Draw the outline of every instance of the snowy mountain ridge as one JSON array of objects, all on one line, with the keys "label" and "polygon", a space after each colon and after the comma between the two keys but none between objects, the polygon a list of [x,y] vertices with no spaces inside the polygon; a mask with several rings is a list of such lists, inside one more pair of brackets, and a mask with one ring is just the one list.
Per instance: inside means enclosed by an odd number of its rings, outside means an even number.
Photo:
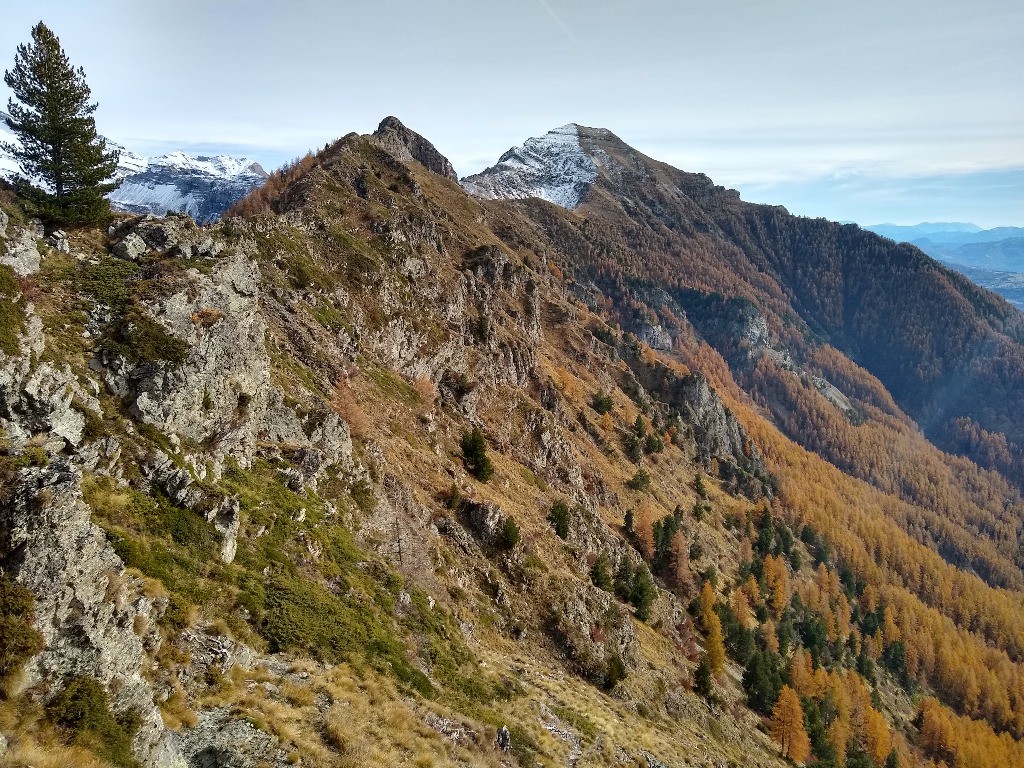
[{"label": "snowy mountain ridge", "polygon": [[[228,207],[264,183],[267,172],[255,160],[226,155],[194,156],[178,150],[155,158],[130,151],[115,143],[108,141],[109,146],[121,152],[115,176],[121,185],[107,196],[115,209],[136,213],[163,215],[169,211],[186,212],[201,224],[215,221]],[[19,172],[18,164],[10,154],[0,150],[0,177],[11,177]],[[17,139],[6,126],[6,113],[0,112],[0,142],[16,143]]]},{"label": "snowy mountain ridge", "polygon": [[513,147],[500,157],[497,164],[479,173],[462,179],[462,187],[472,195],[487,199],[519,199],[535,197],[543,199],[568,209],[574,209],[580,205],[598,174],[594,160],[581,144],[580,126],[573,123],[555,129],[540,137],[530,138],[520,147]]},{"label": "snowy mountain ridge", "polygon": [[226,155],[208,156],[194,156],[178,151],[151,158],[123,150],[116,176],[122,184],[108,196],[115,208],[131,212],[162,215],[168,211],[186,212],[201,224],[216,220],[232,204],[263,184],[267,176],[266,171],[256,162],[248,158],[238,158]]}]

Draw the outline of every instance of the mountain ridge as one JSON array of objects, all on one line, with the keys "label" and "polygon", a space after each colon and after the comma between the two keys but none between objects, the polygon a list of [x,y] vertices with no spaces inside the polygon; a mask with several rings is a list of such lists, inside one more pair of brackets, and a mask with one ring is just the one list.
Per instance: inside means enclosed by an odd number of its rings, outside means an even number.
[{"label": "mountain ridge", "polygon": [[[428,140],[388,117],[374,135],[350,134],[277,173],[220,222],[200,229],[190,218],[117,215],[112,227],[42,240],[1,187],[0,326],[0,550],[5,576],[33,594],[45,650],[22,660],[30,679],[61,688],[81,675],[98,682],[116,713],[141,717],[135,755],[156,768],[202,768],[212,759],[241,766],[427,764],[451,766],[784,765],[767,723],[784,684],[805,699],[816,759],[902,765],[1018,766],[1024,758],[1024,561],[1020,558],[1024,501],[1012,441],[946,405],[947,439],[990,470],[926,441],[920,424],[948,399],[946,372],[991,362],[965,353],[982,345],[1013,375],[1017,312],[921,254],[854,227],[792,217],[781,207],[750,205],[708,178],[649,159],[618,140],[576,128],[571,154],[589,156],[597,172],[572,210],[538,198],[482,199],[467,195]],[[48,738],[25,723],[40,685],[0,702],[0,728],[16,722],[19,756],[30,738]],[[541,146],[529,173],[562,181],[560,160]],[[987,389],[985,423],[1013,414]]]}]

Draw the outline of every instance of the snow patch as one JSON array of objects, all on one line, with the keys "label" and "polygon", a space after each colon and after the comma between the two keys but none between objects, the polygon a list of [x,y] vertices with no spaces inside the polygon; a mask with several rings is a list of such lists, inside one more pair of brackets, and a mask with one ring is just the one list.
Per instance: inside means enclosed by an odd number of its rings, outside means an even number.
[{"label": "snow patch", "polygon": [[[201,223],[213,221],[232,204],[263,183],[268,175],[258,163],[248,158],[238,158],[226,155],[208,156],[194,156],[178,151],[157,157],[147,157],[127,150],[123,147],[108,141],[108,147],[120,152],[115,178],[121,185],[107,196],[115,208],[132,212],[162,215],[169,211],[186,212]],[[19,172],[18,165],[10,154],[0,149],[0,177],[12,177]],[[5,114],[0,111],[0,143],[17,141],[4,122]]]},{"label": "snow patch", "polygon": [[592,158],[581,146],[578,125],[570,124],[553,130],[543,136],[529,139],[520,147],[513,147],[501,157],[496,165],[478,174],[462,179],[461,184],[469,194],[486,199],[521,199],[535,197],[543,199],[568,209],[573,209],[579,206],[597,176],[597,167]]}]

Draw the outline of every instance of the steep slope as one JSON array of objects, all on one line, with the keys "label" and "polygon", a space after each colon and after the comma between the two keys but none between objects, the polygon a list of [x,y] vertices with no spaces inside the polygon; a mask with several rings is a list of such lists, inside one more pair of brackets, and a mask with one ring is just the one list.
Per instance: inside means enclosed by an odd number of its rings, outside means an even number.
[{"label": "steep slope", "polygon": [[[912,247],[896,244],[849,225],[792,217],[781,208],[743,203],[736,192],[717,187],[704,175],[684,173],[639,154],[607,131],[581,128],[577,130],[582,151],[600,171],[577,211],[584,223],[570,224],[550,233],[556,244],[573,247],[571,270],[623,307],[634,303],[633,316],[620,316],[628,328],[661,324],[671,336],[683,330],[674,318],[688,317],[731,361],[739,327],[750,324],[741,303],[749,301],[763,317],[753,343],[774,346],[799,359],[817,343],[829,343],[880,380],[900,404],[940,446],[953,445],[946,437],[953,422],[967,418],[989,432],[1004,434],[1017,455],[1024,442],[1022,402],[1024,319],[1005,302],[931,260]],[[491,185],[485,197],[512,199],[524,197],[508,169],[486,171],[474,180],[470,191]],[[533,168],[519,175],[523,184],[545,171]],[[560,165],[552,161],[549,172],[557,176]],[[970,458],[986,461],[979,452]]]},{"label": "steep slope", "polygon": [[[290,180],[284,214],[231,220],[204,231],[185,218],[122,218],[111,233],[71,233],[70,256],[41,245],[41,266],[11,289],[33,298],[19,302],[0,364],[0,425],[4,433],[0,549],[5,577],[34,591],[45,652],[27,660],[28,689],[0,712],[0,731],[18,735],[11,760],[27,760],[48,695],[67,696],[75,680],[96,679],[106,687],[117,722],[145,721],[133,735],[135,755],[152,765],[338,764],[549,765],[707,762],[779,766],[776,749],[741,703],[735,666],[717,689],[713,713],[687,683],[699,647],[684,602],[694,594],[685,546],[657,567],[680,591],[657,588],[642,555],[652,522],[666,520],[704,542],[695,559],[733,570],[741,533],[722,527],[720,513],[745,514],[772,489],[758,453],[703,376],[649,356],[635,341],[615,334],[568,295],[543,264],[503,248],[473,214],[480,209],[452,180],[383,150],[379,136],[345,138]],[[490,483],[477,481],[460,445],[473,425],[483,430],[496,470]],[[75,542],[91,543],[77,570],[43,572],[38,561],[73,562]],[[547,517],[558,501],[565,504],[568,529],[557,535]],[[14,239],[25,225],[9,205],[5,239]],[[51,602],[42,584],[55,578],[69,599]],[[673,480],[662,488],[648,485],[656,466]],[[600,416],[587,403],[599,392],[610,403]],[[509,752],[496,745],[503,724],[511,728]],[[74,739],[74,724],[57,720],[58,733]],[[636,509],[636,533],[618,531]],[[664,391],[655,397],[641,382],[649,379]],[[598,560],[609,578],[591,579]],[[140,686],[127,672],[145,668]],[[613,335],[598,344],[590,329]]]}]

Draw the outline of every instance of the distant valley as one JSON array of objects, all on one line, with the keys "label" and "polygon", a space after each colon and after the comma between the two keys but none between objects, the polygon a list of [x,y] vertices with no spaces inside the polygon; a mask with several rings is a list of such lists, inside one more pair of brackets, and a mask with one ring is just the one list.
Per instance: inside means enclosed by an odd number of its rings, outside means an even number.
[{"label": "distant valley", "polygon": [[963,274],[979,285],[999,294],[1019,309],[1024,309],[1024,227],[999,227],[986,230],[969,223],[952,222],[948,223],[925,223],[913,226],[900,226],[888,224],[870,225],[863,228],[899,242],[909,242],[949,267]]}]

